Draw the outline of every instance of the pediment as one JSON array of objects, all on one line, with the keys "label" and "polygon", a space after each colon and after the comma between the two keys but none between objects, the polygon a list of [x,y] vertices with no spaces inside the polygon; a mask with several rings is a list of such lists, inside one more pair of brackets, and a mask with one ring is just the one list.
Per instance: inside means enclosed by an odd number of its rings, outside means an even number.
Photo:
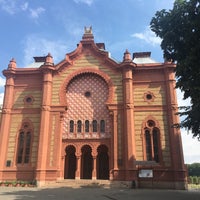
[{"label": "pediment", "polygon": [[83,38],[77,46],[77,48],[73,51],[69,53],[66,54],[65,59],[56,65],[55,66],[55,71],[57,71],[59,73],[64,70],[65,70],[71,66],[79,59],[84,56],[87,57],[91,56],[98,60],[101,63],[112,69],[117,70],[119,66],[119,63],[117,62],[109,56],[109,52],[105,50],[105,46],[104,43],[95,43],[93,39],[92,38],[88,39],[85,39],[83,35]]}]

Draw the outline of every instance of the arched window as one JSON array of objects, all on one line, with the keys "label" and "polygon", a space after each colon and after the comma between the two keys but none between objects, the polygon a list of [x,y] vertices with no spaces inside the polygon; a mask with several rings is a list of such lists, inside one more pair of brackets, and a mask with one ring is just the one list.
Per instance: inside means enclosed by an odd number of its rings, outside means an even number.
[{"label": "arched window", "polygon": [[93,132],[97,132],[97,120],[93,120],[92,124],[93,130]]},{"label": "arched window", "polygon": [[30,125],[28,123],[24,123],[21,130],[20,131],[18,138],[18,142],[17,155],[17,164],[26,164],[30,162],[31,143],[32,136],[31,133]]},{"label": "arched window", "polygon": [[74,131],[74,121],[72,120],[70,120],[70,133],[73,133]]},{"label": "arched window", "polygon": [[100,123],[100,131],[101,133],[105,133],[105,120],[101,120]]},{"label": "arched window", "polygon": [[146,160],[150,161],[155,160],[153,161],[159,162],[160,160],[160,154],[159,156],[160,148],[160,142],[159,144],[160,136],[159,130],[156,126],[154,121],[150,120],[147,123],[147,128],[146,126],[144,135],[145,141],[145,146],[146,156]]},{"label": "arched window", "polygon": [[88,133],[89,131],[89,120],[86,120],[85,123],[85,132]]},{"label": "arched window", "polygon": [[150,131],[149,130],[145,130],[145,134],[146,148],[146,157],[148,161],[152,160],[152,153],[151,140]]},{"label": "arched window", "polygon": [[80,133],[82,132],[82,122],[83,121],[79,120],[77,122],[77,132]]}]

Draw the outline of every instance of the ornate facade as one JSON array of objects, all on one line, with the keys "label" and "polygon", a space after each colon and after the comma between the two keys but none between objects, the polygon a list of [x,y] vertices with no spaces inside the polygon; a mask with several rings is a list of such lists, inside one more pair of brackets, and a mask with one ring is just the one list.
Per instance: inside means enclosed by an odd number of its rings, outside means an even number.
[{"label": "ornate facade", "polygon": [[177,114],[177,104],[174,73],[175,65],[169,62],[157,63],[151,59],[150,52],[134,53],[132,58],[129,52],[124,52],[123,62],[117,62],[110,57],[103,43],[95,43],[91,28],[86,30],[75,51],[66,54],[65,59],[57,64],[53,64],[53,57],[49,54],[45,57],[35,57],[35,63],[27,68],[17,68],[15,59],[11,60],[7,69],[2,72],[6,78],[5,93],[1,116],[0,143],[0,180],[36,180],[39,186],[46,182],[67,179],[89,179],[133,182],[139,187],[147,187],[153,183],[153,187],[184,189],[186,185],[186,174],[184,164],[180,131],[172,125],[179,122]]}]

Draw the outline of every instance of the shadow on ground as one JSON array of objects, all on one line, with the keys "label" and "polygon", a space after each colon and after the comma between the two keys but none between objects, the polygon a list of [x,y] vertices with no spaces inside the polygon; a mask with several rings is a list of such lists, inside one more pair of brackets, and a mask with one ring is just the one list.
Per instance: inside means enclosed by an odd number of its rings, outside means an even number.
[{"label": "shadow on ground", "polygon": [[0,187],[0,199],[5,200],[30,200],[34,199],[41,200],[80,200],[132,200],[158,200],[156,199],[163,200],[167,200],[171,199],[176,200],[200,200],[200,191],[188,191],[166,190],[162,190],[130,189],[110,189],[90,187],[88,188],[71,188],[67,187],[47,188],[24,188]]}]

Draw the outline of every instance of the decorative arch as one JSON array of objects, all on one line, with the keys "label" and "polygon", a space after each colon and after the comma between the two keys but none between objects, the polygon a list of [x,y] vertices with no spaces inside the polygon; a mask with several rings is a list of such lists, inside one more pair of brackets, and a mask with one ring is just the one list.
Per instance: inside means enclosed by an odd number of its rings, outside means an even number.
[{"label": "decorative arch", "polygon": [[67,179],[75,179],[75,174],[77,166],[75,165],[77,165],[76,160],[76,149],[74,145],[67,145],[65,149],[65,163],[64,178]]},{"label": "decorative arch", "polygon": [[60,101],[61,105],[67,105],[66,94],[66,89],[70,82],[76,77],[82,74],[94,74],[99,76],[107,83],[108,87],[109,95],[108,93],[108,98],[106,102],[107,103],[112,103],[114,96],[114,87],[110,77],[105,73],[99,70],[88,68],[84,69],[83,69],[76,71],[68,76],[64,81],[60,88]]},{"label": "decorative arch", "polygon": [[161,140],[161,136],[159,123],[154,117],[150,116],[149,116],[143,121],[142,128],[142,134],[143,148],[144,160],[150,161],[154,161],[158,163],[161,163],[162,161],[162,155]]},{"label": "decorative arch", "polygon": [[144,120],[142,124],[142,128],[148,127],[147,121],[148,122],[149,121],[153,121],[155,123],[155,127],[160,128],[160,126],[158,120],[154,117],[150,115],[148,116],[147,116]]},{"label": "decorative arch", "polygon": [[106,145],[102,144],[98,146],[97,151],[98,152],[97,157],[97,166],[96,164],[97,168],[96,170],[97,172],[97,179],[100,179],[109,180],[109,162],[108,147]]},{"label": "decorative arch", "polygon": [[33,134],[34,130],[32,122],[30,119],[27,118],[23,120],[19,127],[16,139],[16,164],[19,165],[30,164],[31,160],[32,145],[33,141]]},{"label": "decorative arch", "polygon": [[91,152],[92,156],[96,156],[97,152],[96,149],[96,145],[91,142],[88,142],[83,144],[82,142],[82,146],[80,148],[80,153],[82,153],[82,149],[86,146],[88,146],[91,150]]},{"label": "decorative arch", "polygon": [[81,178],[84,179],[92,179],[93,163],[92,150],[91,146],[87,145],[83,145],[81,149]]}]

